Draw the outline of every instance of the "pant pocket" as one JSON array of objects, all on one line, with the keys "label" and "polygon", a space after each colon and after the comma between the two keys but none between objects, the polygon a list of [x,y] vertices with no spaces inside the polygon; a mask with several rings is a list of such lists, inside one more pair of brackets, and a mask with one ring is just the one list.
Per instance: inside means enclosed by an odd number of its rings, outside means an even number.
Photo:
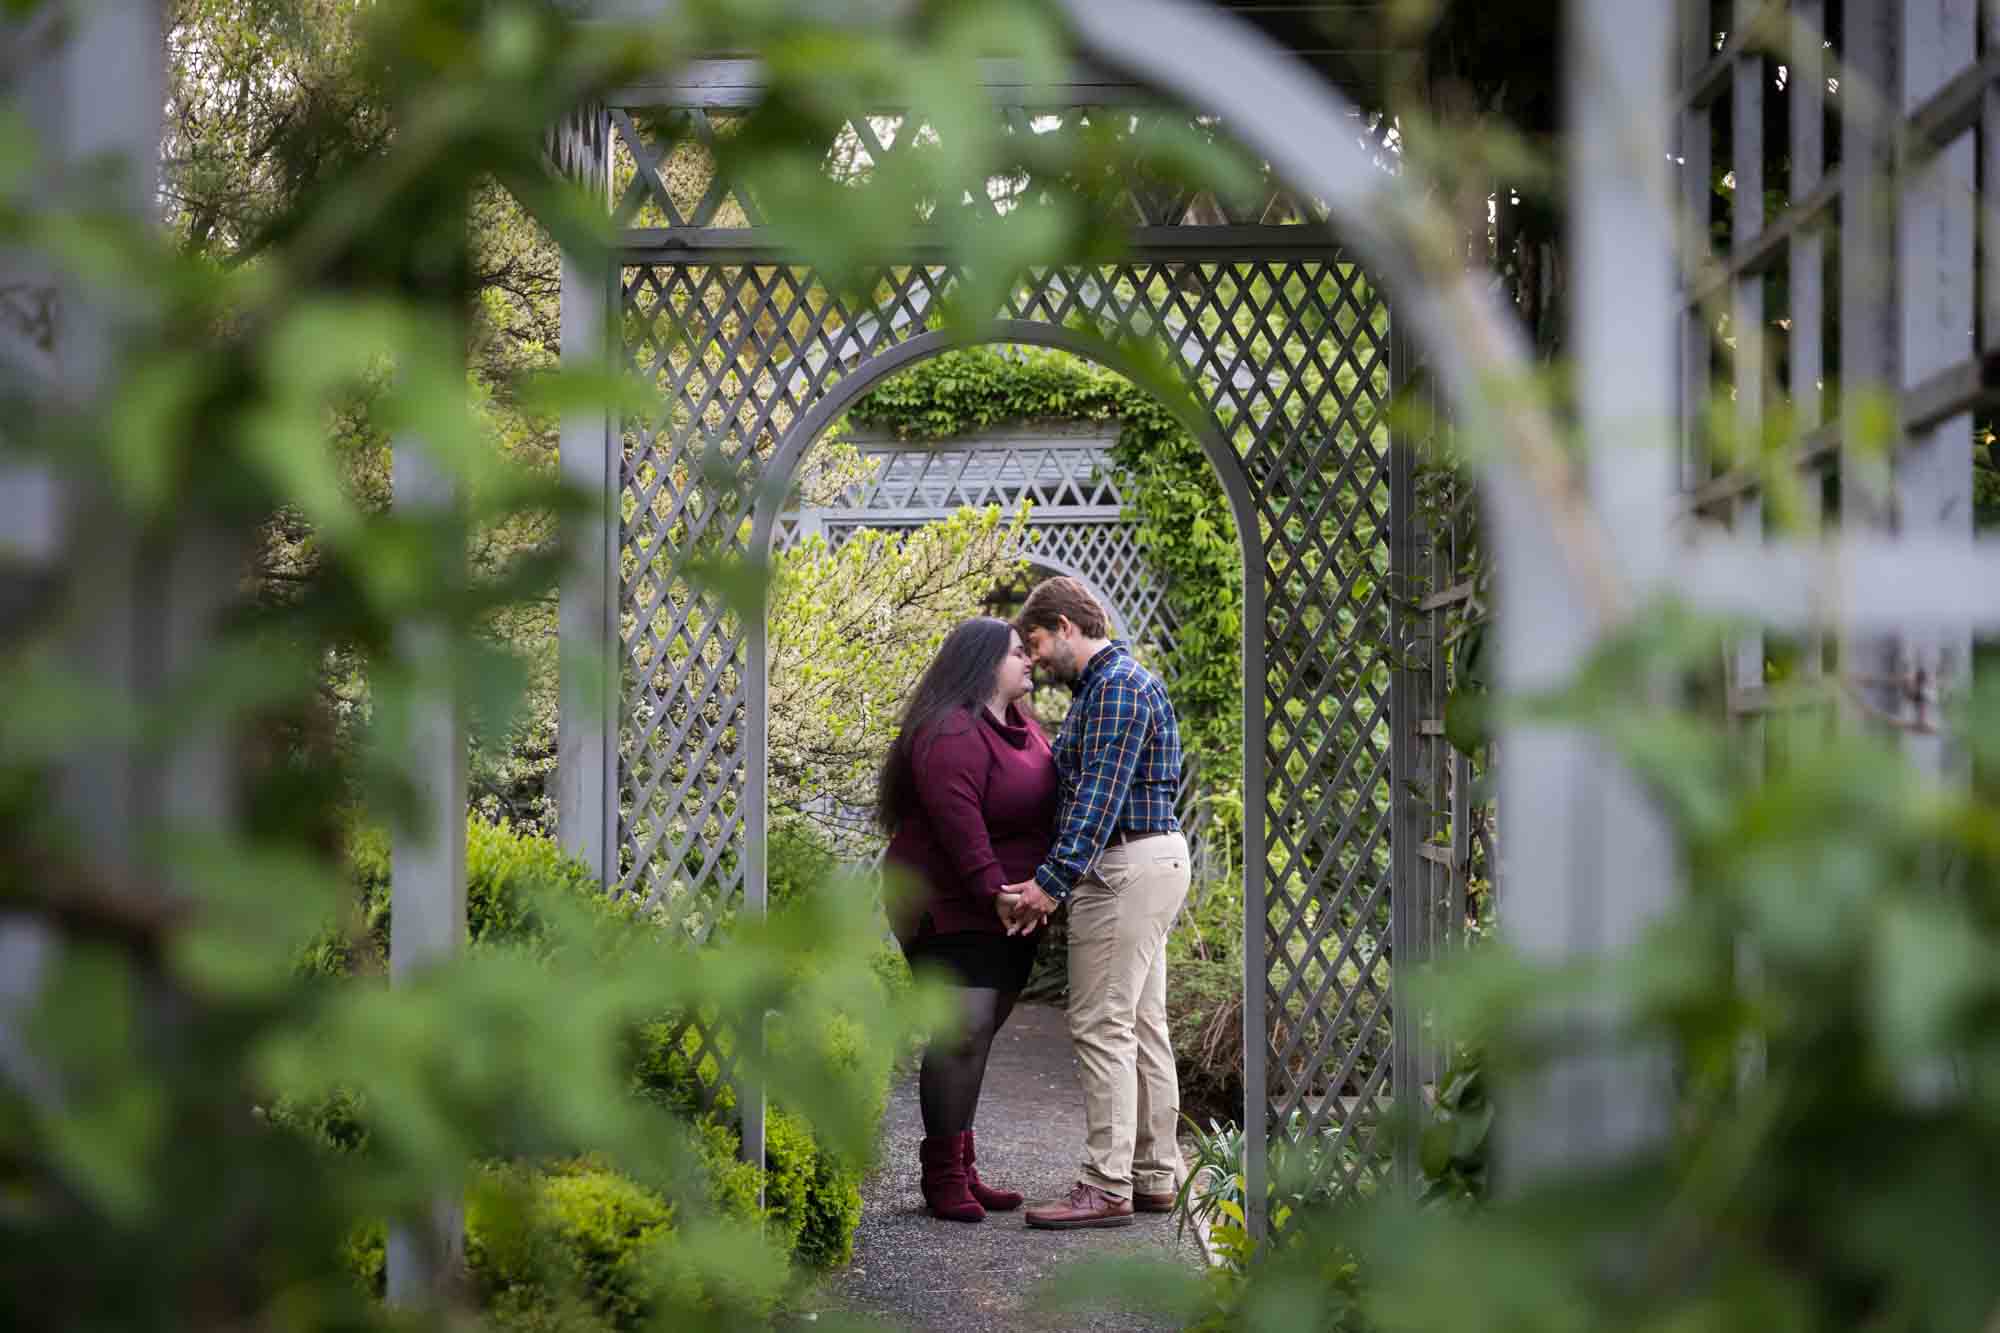
[{"label": "pant pocket", "polygon": [[1108,852],[1100,856],[1091,871],[1112,895],[1120,895],[1132,879],[1137,869],[1129,856]]}]

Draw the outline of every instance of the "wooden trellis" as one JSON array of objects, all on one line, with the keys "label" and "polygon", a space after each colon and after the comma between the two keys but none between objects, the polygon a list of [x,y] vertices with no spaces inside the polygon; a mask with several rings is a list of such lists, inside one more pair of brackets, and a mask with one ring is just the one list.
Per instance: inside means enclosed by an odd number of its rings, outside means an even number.
[{"label": "wooden trellis", "polygon": [[[1130,261],[1079,273],[1031,273],[996,314],[1005,337],[1058,344],[1072,315],[1177,348],[1206,411],[1198,430],[1248,535],[1246,670],[1246,1021],[1253,1096],[1245,1161],[1251,1230],[1260,1229],[1267,1119],[1310,1098],[1270,1049],[1275,1018],[1302,997],[1315,1023],[1381,983],[1340,969],[1383,953],[1314,903],[1370,903],[1384,836],[1400,869],[1422,839],[1409,806],[1380,802],[1383,741],[1398,778],[1420,759],[1408,721],[1424,716],[1409,658],[1380,663],[1331,635],[1410,646],[1422,637],[1380,599],[1381,577],[1418,568],[1400,459],[1383,451],[1389,344],[1277,367],[1232,332],[1239,315],[1293,332],[1300,300],[1324,302],[1371,328],[1381,297],[1361,267],[1394,293],[1399,337],[1420,346],[1444,394],[1498,437],[1482,468],[1503,688],[1557,684],[1640,597],[1664,589],[1788,634],[1829,636],[1867,712],[1906,725],[1918,761],[1948,778],[1958,763],[1937,708],[1964,679],[1971,634],[2000,629],[2000,548],[1970,536],[1970,415],[1994,406],[2000,259],[1987,219],[2000,135],[1994,8],[1962,0],[1579,1],[1567,7],[1571,288],[1579,419],[1594,445],[1668,427],[1679,381],[1685,468],[1593,464],[1566,494],[1537,473],[1540,414],[1493,391],[1528,368],[1528,349],[1485,285],[1425,250],[1426,171],[1389,172],[1338,87],[1252,25],[1273,6],[1200,6],[1185,0],[1067,0],[1072,34],[1129,80],[1079,79],[1047,114],[1168,100],[1199,109],[1293,186],[1244,211],[1149,188],[1120,201],[1134,230]],[[686,556],[743,547],[742,520],[768,522],[703,464],[794,466],[803,441],[866,383],[940,347],[915,304],[957,280],[939,268],[887,269],[875,308],[822,323],[808,274],[758,238],[755,201],[661,168],[667,118],[699,138],[757,102],[755,69],[710,66],[568,119],[551,141],[558,168],[601,186],[626,229],[611,272],[564,264],[564,353],[591,358],[609,316],[625,322],[634,364],[663,378],[687,412],[625,430],[586,414],[563,423],[564,475],[605,498],[620,523],[582,527],[559,611],[565,648],[559,789],[564,842],[622,883],[631,832],[753,906],[760,896],[760,625],[732,626],[684,580]],[[1520,722],[1503,734],[1509,932],[1530,956],[1602,955],[1625,946],[1676,891],[1673,847],[1645,795],[1588,739]],[[29,574],[89,567],[88,606],[67,646],[89,682],[142,707],[166,698],[226,584],[203,560],[201,531],[167,534],[139,560],[130,532],[64,521],[89,507],[89,490],[32,463],[0,473],[0,513]],[[65,165],[128,158],[123,208],[149,216],[162,96],[157,6],[108,2],[53,37],[23,105]],[[114,869],[160,821],[232,819],[223,735],[196,726],[170,757],[110,745],[62,757],[60,798]],[[1502,1161],[1515,1177],[1616,1158],[1659,1133],[1668,1101],[1659,1072],[1582,1052],[1542,1088],[1511,1090]],[[394,964],[399,975],[462,940],[463,866],[446,854],[464,809],[456,710],[446,696],[426,701],[426,743],[405,757],[426,802],[397,840]],[[1840,467],[1838,543],[1773,529],[1753,476],[1717,468],[1694,427],[1719,375],[1745,427],[1772,426],[1785,389],[1793,462]],[[1721,263],[1675,271],[1674,198],[1704,252],[1715,131],[1727,101],[1736,197],[1760,197],[1768,38],[1818,30],[1831,45],[1782,43],[1793,110],[1780,208],[1735,211]],[[49,346],[12,339],[32,407],[119,391],[112,306],[53,300]],[[1745,339],[1713,360],[1711,309],[1747,330],[1773,315],[1765,277],[1783,269],[1790,312],[1781,363]],[[630,686],[650,693],[648,728],[624,739],[589,724],[591,700],[626,693],[625,669],[591,678],[629,644]],[[399,442],[399,501],[452,498],[411,440]],[[902,120],[859,120],[837,149],[873,157],[897,151]],[[406,1234],[389,1245],[391,1298],[416,1299],[425,1266]],[[1281,939],[1341,951],[1323,975],[1291,976]],[[1306,508],[1296,480],[1324,466],[1351,504]],[[1285,705],[1335,700],[1347,729],[1300,727]],[[1745,640],[1735,701],[1751,717],[1760,706]],[[1838,228],[1838,298],[1813,287]],[[1725,519],[1732,538],[1684,533],[1689,512]],[[1822,77],[1841,81],[1830,120],[1810,114]],[[1887,449],[1866,448],[1861,409],[1889,423]],[[57,296],[54,263],[27,281],[30,299]],[[1408,943],[1406,894],[1390,926],[1392,955]],[[652,813],[660,792],[682,803],[679,829]],[[166,670],[138,672],[131,645],[151,645]],[[1362,1092],[1409,1092],[1375,1065]],[[1332,855],[1298,841],[1307,828],[1337,833]],[[1802,395],[1818,368],[1841,394]],[[1033,132],[1043,106],[1004,110]],[[1312,1104],[1354,1130],[1338,1097]],[[1839,124],[1839,161],[1814,128]]]},{"label": "wooden trellis", "polygon": [[[1081,322],[1121,340],[1154,339],[1182,369],[1201,416],[1192,421],[1229,495],[1246,551],[1246,1006],[1258,1037],[1245,1055],[1254,1119],[1332,1135],[1349,1184],[1389,1169],[1380,1108],[1396,1090],[1393,729],[1414,719],[1393,704],[1414,678],[1398,665],[1390,588],[1399,549],[1390,537],[1411,482],[1407,452],[1390,446],[1387,413],[1396,357],[1385,300],[1310,209],[1275,187],[1252,221],[1205,225],[1202,199],[1134,192],[1123,201],[1136,221],[1129,261],[1086,268],[1029,270],[992,313],[991,338],[1103,354],[1072,331]],[[570,844],[629,894],[704,894],[718,907],[763,905],[761,853],[767,818],[763,626],[742,623],[689,572],[706,560],[764,549],[784,521],[775,504],[812,441],[874,382],[953,343],[921,317],[949,297],[962,275],[930,260],[880,269],[869,300],[852,310],[817,275],[759,240],[757,200],[727,180],[684,186],[672,165],[749,97],[713,71],[686,89],[601,113],[618,147],[599,163],[627,231],[606,291],[632,367],[661,386],[669,418],[625,421],[606,433],[599,477],[620,517],[601,635],[618,634],[622,711],[615,733],[565,753],[581,772],[599,773],[615,822],[584,815]],[[1157,591],[1121,567],[1100,526],[1052,528],[1064,561],[1105,582],[1113,604],[1157,615]],[[920,135],[921,116],[856,116],[832,151],[878,160]],[[1104,113],[1101,105],[1004,109],[1019,132],[1048,132]],[[912,496],[935,482],[930,461],[890,471],[882,484]],[[1041,482],[1084,498],[1073,470],[1058,460]],[[1121,117],[1148,115],[1134,89],[1115,90]]]},{"label": "wooden trellis", "polygon": [[1157,650],[1173,642],[1173,612],[1164,583],[1139,550],[1138,524],[1125,509],[1125,479],[1111,453],[1120,432],[1117,422],[1041,422],[989,429],[943,442],[901,439],[876,432],[850,431],[844,439],[859,452],[867,478],[821,504],[781,512],[773,536],[781,548],[815,533],[836,549],[852,534],[863,529],[900,530],[936,522],[962,508],[1031,506],[1024,543],[1014,555],[1047,573],[1068,575],[1083,580],[1106,606],[1118,634]]}]

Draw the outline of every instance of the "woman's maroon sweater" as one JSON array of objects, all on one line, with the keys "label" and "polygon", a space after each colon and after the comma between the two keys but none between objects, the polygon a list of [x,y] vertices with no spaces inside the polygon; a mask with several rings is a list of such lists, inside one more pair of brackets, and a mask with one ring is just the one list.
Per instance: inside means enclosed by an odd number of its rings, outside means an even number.
[{"label": "woman's maroon sweater", "polygon": [[920,891],[903,903],[894,923],[899,937],[907,942],[920,933],[1003,932],[993,901],[1004,884],[1029,880],[1053,843],[1059,796],[1058,778],[1050,748],[1039,728],[1011,704],[1003,724],[984,707],[957,715],[919,735],[911,751],[918,807],[905,815],[888,848],[887,859],[917,880]]}]

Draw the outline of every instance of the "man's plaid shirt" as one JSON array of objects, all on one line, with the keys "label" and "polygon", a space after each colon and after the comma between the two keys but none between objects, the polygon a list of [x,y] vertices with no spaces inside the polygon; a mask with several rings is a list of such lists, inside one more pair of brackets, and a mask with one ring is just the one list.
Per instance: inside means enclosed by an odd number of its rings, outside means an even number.
[{"label": "man's plaid shirt", "polygon": [[1137,834],[1178,832],[1175,804],[1182,767],[1182,751],[1176,716],[1161,682],[1131,656],[1123,641],[1115,641],[1094,655],[1078,679],[1074,701],[1052,752],[1060,774],[1061,800],[1057,840],[1036,873],[1036,883],[1052,898],[1065,901],[1115,831]]}]

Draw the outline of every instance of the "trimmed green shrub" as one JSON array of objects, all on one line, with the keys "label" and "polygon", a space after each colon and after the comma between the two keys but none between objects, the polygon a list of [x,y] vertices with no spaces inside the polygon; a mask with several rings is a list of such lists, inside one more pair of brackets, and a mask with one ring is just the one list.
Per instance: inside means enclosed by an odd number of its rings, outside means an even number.
[{"label": "trimmed green shrub", "polygon": [[[752,1266],[729,1278],[705,1239],[698,1255],[684,1254],[671,1200],[586,1158],[542,1166],[496,1162],[467,1203],[467,1262],[490,1321],[513,1330],[632,1328],[644,1323],[669,1280],[677,1297],[701,1296],[718,1310],[768,1310],[772,1294],[758,1286]],[[799,1267],[823,1269],[848,1262],[861,1215],[861,1163],[834,1160],[805,1118],[780,1105],[767,1112],[765,1165],[743,1162],[734,1090],[718,1080],[716,1056],[697,1031],[664,1016],[634,1029],[630,1054],[634,1092],[683,1122],[695,1146],[725,1252],[734,1228],[756,1242],[737,1257],[766,1245],[789,1255]],[[548,895],[578,895],[620,916],[583,869],[546,838],[475,818],[468,822],[468,933],[474,947],[539,946],[547,931],[537,907]],[[322,940],[301,966],[330,977],[384,969],[389,928],[390,840],[379,830],[359,826],[349,841],[361,928]],[[277,1104],[268,1118],[333,1150],[351,1150],[366,1145],[354,1105],[338,1095],[319,1105]],[[863,1041],[852,1019],[830,1013],[768,1037],[775,1045],[804,1042],[849,1072],[860,1068]],[[783,877],[773,871],[774,896],[793,902],[832,867],[828,855],[804,838],[789,841]],[[346,1264],[372,1290],[381,1291],[384,1241],[377,1226],[350,1241]],[[888,944],[873,964],[887,994],[913,984],[898,950]],[[874,1118],[886,1107],[887,1083],[872,1088]],[[712,1032],[707,1040],[728,1048],[727,1032]]]},{"label": "trimmed green shrub", "polygon": [[764,1173],[757,1165],[742,1160],[740,1154],[740,1136],[734,1128],[711,1117],[706,1117],[692,1123],[690,1130],[708,1182],[708,1201],[719,1216],[729,1221],[746,1222],[760,1220],[759,1192],[764,1183]]},{"label": "trimmed green shrub", "polygon": [[[733,1113],[735,1105],[734,1089],[724,1081],[718,1085],[718,1067],[714,1052],[705,1048],[701,1035],[691,1027],[685,1029],[675,1020],[662,1018],[643,1024],[634,1035],[634,1084],[638,1094],[686,1118],[696,1117],[710,1109],[726,1114]],[[713,1040],[727,1051],[728,1034],[716,1034]],[[705,1092],[712,1089],[713,1108],[706,1103]]]},{"label": "trimmed green shrub", "polygon": [[796,1263],[811,1269],[830,1270],[845,1266],[853,1257],[854,1242],[862,1217],[862,1166],[841,1161],[836,1153],[819,1153],[814,1176],[804,1201],[804,1221],[793,1253]]},{"label": "trimmed green shrub", "polygon": [[361,1119],[359,1099],[349,1092],[339,1091],[315,1102],[282,1097],[261,1111],[270,1123],[291,1130],[327,1149],[338,1152],[354,1151],[365,1146],[368,1138],[367,1130]]},{"label": "trimmed green shrub", "polygon": [[[547,929],[534,907],[538,897],[548,892],[601,900],[602,892],[583,863],[565,855],[551,839],[472,816],[467,820],[466,879],[468,939],[474,944],[535,943]],[[391,917],[391,839],[383,829],[363,825],[350,834],[349,859],[361,899],[364,925],[378,955],[386,960]]]},{"label": "trimmed green shrub", "polygon": [[[785,1200],[787,1226],[796,1225],[791,1244],[795,1261],[805,1267],[824,1270],[839,1267],[852,1259],[854,1236],[862,1216],[861,1179],[867,1163],[842,1159],[841,1155],[818,1143],[808,1122],[788,1109],[778,1107],[767,1120],[767,1145],[773,1153],[767,1199],[776,1208],[780,1165],[776,1158],[776,1126],[782,1118],[787,1124],[787,1135],[803,1131],[815,1151],[795,1203]],[[812,1034],[824,1055],[838,1067],[858,1068],[862,1054],[859,1034],[850,1018],[832,1014]],[[886,1109],[888,1086],[885,1078],[872,1083],[868,1118],[878,1122]],[[907,968],[892,945],[904,984],[909,985]],[[802,1165],[795,1159],[785,1167]]]},{"label": "trimmed green shrub", "polygon": [[1242,925],[1243,901],[1240,885],[1232,882],[1203,883],[1168,939],[1168,1019],[1176,1058],[1183,1113],[1197,1123],[1238,1121],[1243,1105],[1242,997],[1243,993]]},{"label": "trimmed green shrub", "polygon": [[781,910],[826,882],[841,870],[840,858],[807,828],[794,821],[775,821],[769,831],[767,849],[767,879],[768,901],[772,910]]},{"label": "trimmed green shrub", "polygon": [[[748,1316],[769,1314],[772,1293],[734,1291],[711,1291],[703,1272],[710,1255],[686,1256],[674,1204],[664,1196],[586,1157],[558,1162],[538,1170],[518,1163],[496,1164],[485,1171],[468,1197],[466,1213],[466,1265],[471,1284],[493,1325],[507,1329],[627,1330],[645,1326],[671,1286],[681,1299],[700,1294]],[[709,1201],[717,1208],[718,1224],[753,1252],[769,1246],[756,1196],[762,1172],[737,1158],[737,1137],[728,1127],[708,1122],[689,1127],[709,1183]],[[347,1265],[370,1291],[382,1292],[386,1230],[375,1224],[352,1237],[343,1254]]]},{"label": "trimmed green shrub", "polygon": [[889,997],[893,999],[901,996],[914,986],[914,977],[900,947],[894,941],[886,942],[871,961],[871,967]]},{"label": "trimmed green shrub", "polygon": [[342,1245],[340,1256],[343,1266],[357,1277],[366,1291],[379,1296],[385,1288],[386,1270],[386,1228],[378,1221],[358,1228]]},{"label": "trimmed green shrub", "polygon": [[772,1106],[765,1117],[766,1156],[765,1203],[770,1236],[789,1252],[796,1250],[807,1223],[811,1195],[817,1179],[820,1154],[811,1129],[804,1120],[780,1107]]},{"label": "trimmed green shrub", "polygon": [[[551,839],[472,816],[467,820],[467,936],[473,947],[539,943],[547,928],[535,907],[544,894],[566,895],[601,905],[608,913],[617,914],[623,906],[607,899],[582,863],[565,855]],[[297,965],[304,973],[329,977],[386,973],[391,923],[392,840],[386,829],[355,820],[347,831],[346,856],[356,895],[349,918],[329,926],[302,954]]]},{"label": "trimmed green shrub", "polygon": [[[835,1268],[850,1261],[862,1206],[860,1186],[865,1164],[842,1161],[820,1145],[809,1123],[781,1105],[773,1105],[766,1116],[765,1210],[772,1239],[782,1244],[801,1266],[817,1269]],[[703,1081],[696,1078],[697,1067],[713,1078],[712,1058],[701,1053],[699,1039],[690,1031],[671,1041],[675,1025],[663,1020],[645,1025],[636,1037],[635,1086],[639,1093],[684,1117],[698,1120],[717,1154],[750,1174],[738,1188],[747,1190],[747,1209],[755,1211],[756,1169],[735,1161],[740,1143],[734,1091],[726,1083],[715,1089],[713,1111],[702,1111]],[[849,1047],[858,1062],[860,1050],[850,1022],[835,1014],[812,1035],[833,1053]],[[887,1083],[878,1084],[870,1114],[878,1119],[886,1105]]]},{"label": "trimmed green shrub", "polygon": [[515,1167],[499,1167],[467,1203],[466,1265],[485,1304],[521,1315],[558,1304],[567,1295],[581,1300],[609,1327],[628,1330],[645,1321],[657,1292],[656,1250],[669,1236],[675,1209],[666,1200],[620,1174],[584,1163],[567,1163],[539,1177]]}]

